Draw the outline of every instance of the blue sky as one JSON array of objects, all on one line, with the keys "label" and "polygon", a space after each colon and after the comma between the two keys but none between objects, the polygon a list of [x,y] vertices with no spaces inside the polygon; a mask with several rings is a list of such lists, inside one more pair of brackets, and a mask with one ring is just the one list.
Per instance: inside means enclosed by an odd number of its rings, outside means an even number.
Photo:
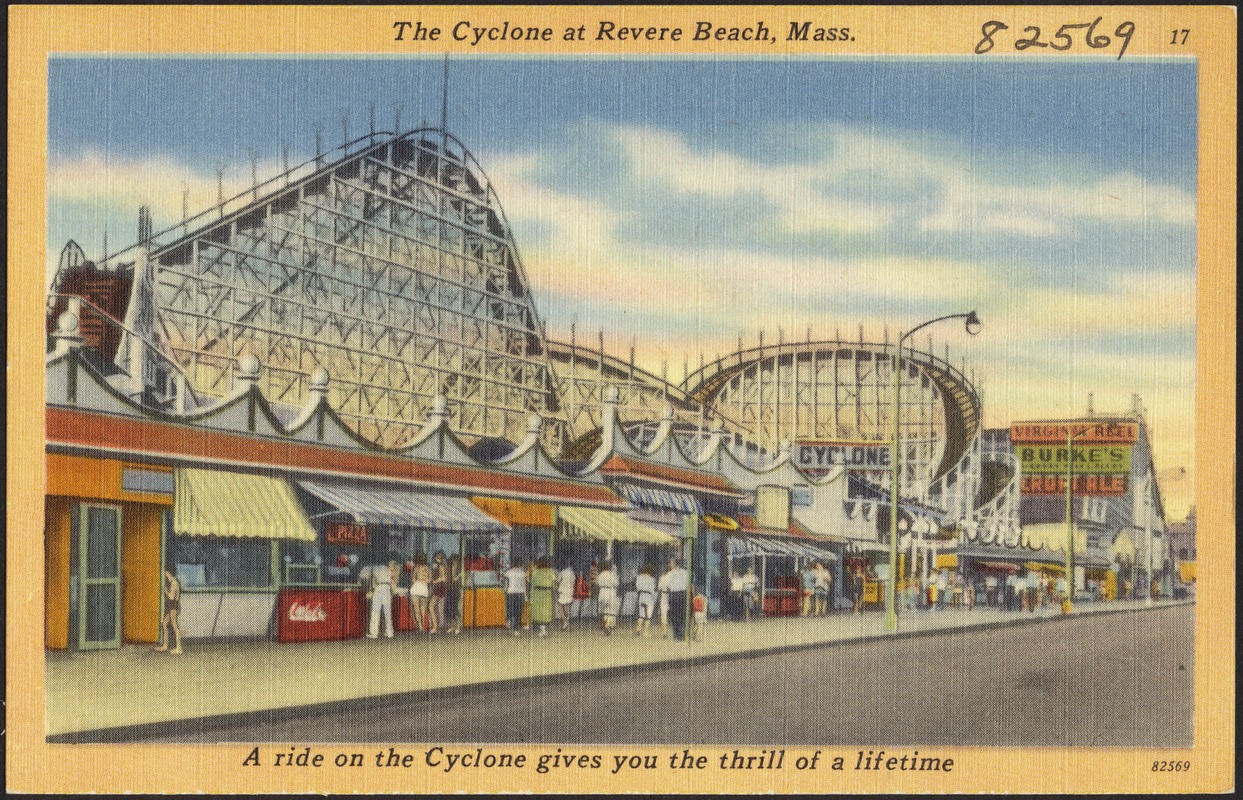
[{"label": "blue sky", "polygon": [[[1098,411],[1124,410],[1137,392],[1151,411],[1158,469],[1191,465],[1195,322],[1196,71],[1193,60],[629,59],[451,60],[448,124],[489,173],[513,226],[534,293],[551,337],[604,330],[606,346],[621,355],[634,339],[641,362],[680,379],[682,363],[754,343],[762,327],[766,340],[842,334],[891,335],[931,317],[978,308],[986,329],[970,341],[951,325],[934,329],[937,350],[968,361],[985,393],[987,424],[1082,412],[1091,391]],[[352,136],[366,132],[372,104],[379,130],[391,129],[398,104],[403,129],[440,122],[443,63],[440,59],[153,59],[131,58],[53,58],[49,72],[49,262],[70,237],[97,256],[106,225],[113,249],[133,243],[137,204],[151,204],[157,228],[178,219],[185,189],[193,213],[215,202],[217,165],[225,169],[226,192],[245,189],[254,150],[261,178],[277,172],[283,141],[295,162],[312,156],[317,122],[329,147],[341,142],[344,113]]]}]

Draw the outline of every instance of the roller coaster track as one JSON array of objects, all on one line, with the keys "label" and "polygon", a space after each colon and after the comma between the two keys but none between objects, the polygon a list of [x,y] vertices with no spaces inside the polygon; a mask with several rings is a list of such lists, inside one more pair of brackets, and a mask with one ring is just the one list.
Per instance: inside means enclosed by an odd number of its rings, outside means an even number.
[{"label": "roller coaster track", "polygon": [[[981,403],[977,393],[962,372],[946,361],[932,354],[908,348],[903,354],[904,363],[918,370],[936,386],[943,401],[946,439],[943,455],[932,477],[938,479],[950,472],[970,451],[973,439],[979,435],[981,420]],[[877,360],[893,358],[895,345],[884,343],[852,342],[837,340],[824,340],[761,346],[742,350],[705,365],[687,377],[681,388],[688,398],[710,407],[722,388],[735,376],[746,370],[787,356],[791,358],[808,357],[813,354],[834,355],[866,353]]]}]

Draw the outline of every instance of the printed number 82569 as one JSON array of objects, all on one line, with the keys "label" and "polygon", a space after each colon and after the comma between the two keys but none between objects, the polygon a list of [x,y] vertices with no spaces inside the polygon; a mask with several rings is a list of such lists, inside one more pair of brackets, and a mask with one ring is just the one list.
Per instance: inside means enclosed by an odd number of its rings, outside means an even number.
[{"label": "printed number 82569", "polygon": [[1159,772],[1176,772],[1189,771],[1191,768],[1191,761],[1169,761],[1159,760],[1153,762],[1152,771]]}]

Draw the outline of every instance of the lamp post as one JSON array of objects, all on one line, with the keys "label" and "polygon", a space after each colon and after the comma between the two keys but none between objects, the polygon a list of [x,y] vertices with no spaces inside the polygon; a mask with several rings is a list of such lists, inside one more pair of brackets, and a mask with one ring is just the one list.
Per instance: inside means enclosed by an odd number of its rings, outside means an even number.
[{"label": "lamp post", "polygon": [[897,526],[899,502],[900,464],[900,394],[902,374],[902,348],[905,341],[916,332],[935,323],[950,319],[963,319],[966,332],[970,335],[976,335],[982,326],[976,311],[965,313],[948,315],[929,320],[906,332],[898,341],[895,360],[894,387],[892,412],[893,426],[890,454],[892,472],[889,550],[889,574],[886,587],[886,629],[892,631],[897,629],[897,616],[895,603],[898,535]]},{"label": "lamp post", "polygon": [[1101,422],[1086,427],[1076,433],[1071,425],[1067,425],[1067,467],[1065,497],[1066,517],[1065,567],[1067,592],[1065,612],[1069,613],[1073,608],[1074,583],[1073,562],[1074,536],[1073,509],[1073,490],[1072,486],[1074,473],[1073,444],[1075,440],[1084,435],[1097,429],[1107,423]]}]

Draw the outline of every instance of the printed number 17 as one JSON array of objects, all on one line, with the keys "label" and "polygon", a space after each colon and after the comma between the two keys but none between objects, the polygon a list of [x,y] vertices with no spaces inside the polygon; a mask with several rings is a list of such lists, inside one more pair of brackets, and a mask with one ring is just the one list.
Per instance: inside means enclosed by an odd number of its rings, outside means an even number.
[{"label": "printed number 17", "polygon": [[1184,45],[1186,42],[1190,32],[1189,28],[1188,29],[1174,30],[1173,29],[1172,34],[1171,44]]}]

